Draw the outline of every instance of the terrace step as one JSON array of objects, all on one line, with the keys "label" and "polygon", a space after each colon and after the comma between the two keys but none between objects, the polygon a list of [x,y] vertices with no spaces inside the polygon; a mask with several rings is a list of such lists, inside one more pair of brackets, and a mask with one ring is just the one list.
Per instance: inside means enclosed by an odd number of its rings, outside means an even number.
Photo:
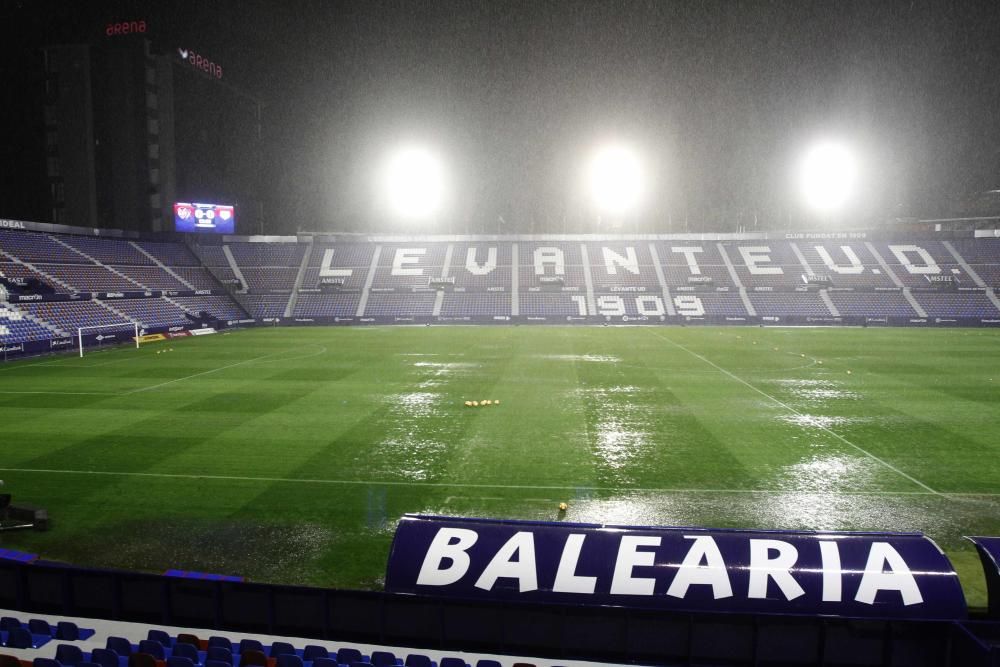
[{"label": "terrace step", "polygon": [[95,264],[124,279],[132,283],[143,290],[150,289],[146,286],[114,268],[101,262],[92,256],[82,251],[52,235],[48,235],[50,239],[70,250],[89,260]]},{"label": "terrace step", "polygon": [[13,262],[27,268],[51,281],[55,284],[62,286],[68,291],[74,293],[78,291],[75,287],[59,279],[36,266],[13,255],[0,250],[0,256],[5,256]]},{"label": "terrace step", "polygon": [[92,299],[92,302],[115,314],[131,323],[137,324],[141,327],[145,327],[144,323],[129,316],[125,313],[112,306],[107,302],[102,300]]},{"label": "terrace step", "polygon": [[222,249],[230,268],[235,276],[240,282],[242,289],[235,292],[237,293],[246,294],[249,288],[249,284],[237,263],[228,244],[223,244]]},{"label": "terrace step", "polygon": [[129,244],[152,261],[159,267],[187,288],[191,290],[195,289],[194,285],[193,285],[160,261],[159,259],[134,242],[129,241]]},{"label": "terrace step", "polygon": [[309,265],[314,247],[313,239],[310,238],[303,256],[293,287],[292,292],[284,310],[284,317],[292,317],[294,311],[298,301],[298,294],[304,280],[304,277]]}]

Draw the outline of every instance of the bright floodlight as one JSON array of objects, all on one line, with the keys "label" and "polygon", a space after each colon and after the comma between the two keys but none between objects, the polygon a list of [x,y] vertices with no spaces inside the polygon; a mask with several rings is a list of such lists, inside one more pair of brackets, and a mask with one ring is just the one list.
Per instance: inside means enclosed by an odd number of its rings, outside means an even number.
[{"label": "bright floodlight", "polygon": [[624,146],[615,145],[602,148],[593,155],[589,164],[587,175],[588,185],[595,204],[603,214],[622,215],[632,211],[638,204],[642,194],[642,170],[639,158],[634,152]]},{"label": "bright floodlight", "polygon": [[386,166],[384,177],[384,187],[389,207],[396,216],[406,219],[425,219],[439,212],[444,199],[445,181],[444,168],[439,157],[425,147],[411,146],[400,150],[391,156]]},{"label": "bright floodlight", "polygon": [[843,145],[830,142],[824,142],[814,146],[806,153],[802,165],[800,177],[801,190],[805,203],[816,211],[831,213],[843,208],[854,193],[857,177],[857,164],[851,152]]}]

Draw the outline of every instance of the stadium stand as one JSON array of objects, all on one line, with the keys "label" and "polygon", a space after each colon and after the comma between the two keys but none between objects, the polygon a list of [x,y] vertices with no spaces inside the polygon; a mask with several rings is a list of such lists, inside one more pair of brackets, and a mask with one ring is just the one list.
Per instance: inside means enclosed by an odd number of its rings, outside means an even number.
[{"label": "stadium stand", "polygon": [[993,324],[1000,316],[1000,238],[927,238],[866,240],[861,234],[838,240],[735,239],[595,237],[448,239],[442,237],[372,240],[352,236],[249,239],[210,239],[196,245],[166,240],[127,240],[97,236],[0,230],[0,284],[11,294],[0,318],[2,342],[14,344],[73,334],[81,326],[136,323],[145,329],[191,325],[190,315],[208,314],[221,322],[261,319],[304,322],[521,321],[768,323],[893,324]]},{"label": "stadium stand", "polygon": [[249,312],[253,312],[258,317],[267,318],[280,317],[284,315],[289,299],[289,295],[266,295],[250,294],[241,297],[240,301]]},{"label": "stadium stand", "polygon": [[[13,617],[4,617],[11,629],[18,628],[20,641],[2,645],[11,655],[18,667],[126,667],[137,663],[136,656],[149,655],[157,664],[175,667],[210,666],[216,663],[233,667],[241,665],[259,665],[263,667],[348,667],[353,665],[373,667],[511,667],[517,664],[527,667],[572,663],[534,660],[530,662],[521,657],[367,644],[320,641],[313,639],[266,635],[224,634],[216,630],[191,628],[185,630],[126,622],[90,621],[96,628],[80,627],[74,621],[36,618],[24,623]],[[6,640],[9,629],[0,630]]]}]

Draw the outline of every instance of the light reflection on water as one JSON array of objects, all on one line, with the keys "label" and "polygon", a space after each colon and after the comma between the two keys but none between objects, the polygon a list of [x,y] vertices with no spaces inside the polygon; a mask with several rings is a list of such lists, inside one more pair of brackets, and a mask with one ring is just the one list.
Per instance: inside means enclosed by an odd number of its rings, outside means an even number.
[{"label": "light reflection on water", "polygon": [[[378,444],[374,452],[363,454],[367,468],[373,475],[381,475],[395,479],[400,478],[415,481],[427,481],[436,464],[447,452],[449,435],[438,431],[428,432],[422,422],[428,418],[440,415],[442,396],[437,393],[423,391],[385,396],[385,401],[391,408],[391,421],[388,426],[385,438]],[[423,389],[427,382],[420,385]]]},{"label": "light reflection on water", "polygon": [[417,392],[413,393],[401,394],[387,397],[387,401],[392,405],[398,408],[402,408],[404,412],[404,417],[426,417],[430,416],[435,412],[433,408],[440,398],[439,394],[427,392]]},{"label": "light reflection on water", "polygon": [[[634,526],[695,526],[715,528],[763,528],[779,530],[821,530],[922,531],[944,542],[961,545],[962,526],[976,525],[981,519],[982,507],[975,505],[963,506],[948,499],[931,495],[864,493],[814,493],[759,491],[713,492],[691,491],[661,492],[600,492],[593,497],[571,497],[568,491],[542,502],[528,502],[506,498],[459,498],[445,504],[428,506],[422,511],[464,516],[499,517]],[[562,500],[569,502],[569,512],[557,512],[557,503]]]},{"label": "light reflection on water", "polygon": [[633,386],[625,385],[586,390],[581,393],[596,407],[595,422],[592,428],[593,436],[592,449],[602,470],[604,481],[617,484],[627,484],[635,479],[630,471],[640,457],[652,446],[651,435],[652,427],[648,406],[635,401],[636,395],[642,390]]},{"label": "light reflection on water", "polygon": [[611,469],[620,471],[626,468],[630,463],[647,445],[647,433],[643,431],[632,430],[623,422],[610,415],[606,415],[596,424],[595,445],[597,452],[605,466]]},{"label": "light reflection on water", "polygon": [[873,488],[881,465],[868,457],[839,454],[832,456],[815,456],[784,468],[778,478],[778,486],[783,490],[816,493],[866,489]]},{"label": "light reflection on water", "polygon": [[542,354],[538,355],[532,355],[537,358],[556,361],[570,361],[574,362],[579,361],[601,363],[619,363],[623,360],[617,356],[603,355],[591,355],[555,354]]},{"label": "light reflection on water", "polygon": [[864,397],[856,392],[843,389],[839,383],[831,380],[823,379],[796,379],[786,378],[772,381],[793,395],[796,400],[813,405],[821,405],[829,401],[840,400],[860,400]]},{"label": "light reflection on water", "polygon": [[791,414],[779,417],[780,420],[792,425],[808,428],[827,429],[834,427],[858,422],[858,420],[840,416],[813,415],[811,414]]}]

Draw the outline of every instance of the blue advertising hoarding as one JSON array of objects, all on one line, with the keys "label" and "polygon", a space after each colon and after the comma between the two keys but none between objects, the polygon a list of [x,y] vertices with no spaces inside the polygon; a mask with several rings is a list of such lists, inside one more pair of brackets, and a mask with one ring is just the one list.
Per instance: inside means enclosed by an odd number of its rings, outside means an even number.
[{"label": "blue advertising hoarding", "polygon": [[957,575],[947,557],[929,538],[919,533],[884,533],[730,530],[664,527],[630,527],[587,524],[512,521],[407,515],[399,522],[389,558],[385,586],[388,592],[503,601],[509,600],[722,612],[819,614],[858,617],[950,619],[966,617],[966,603]]}]

